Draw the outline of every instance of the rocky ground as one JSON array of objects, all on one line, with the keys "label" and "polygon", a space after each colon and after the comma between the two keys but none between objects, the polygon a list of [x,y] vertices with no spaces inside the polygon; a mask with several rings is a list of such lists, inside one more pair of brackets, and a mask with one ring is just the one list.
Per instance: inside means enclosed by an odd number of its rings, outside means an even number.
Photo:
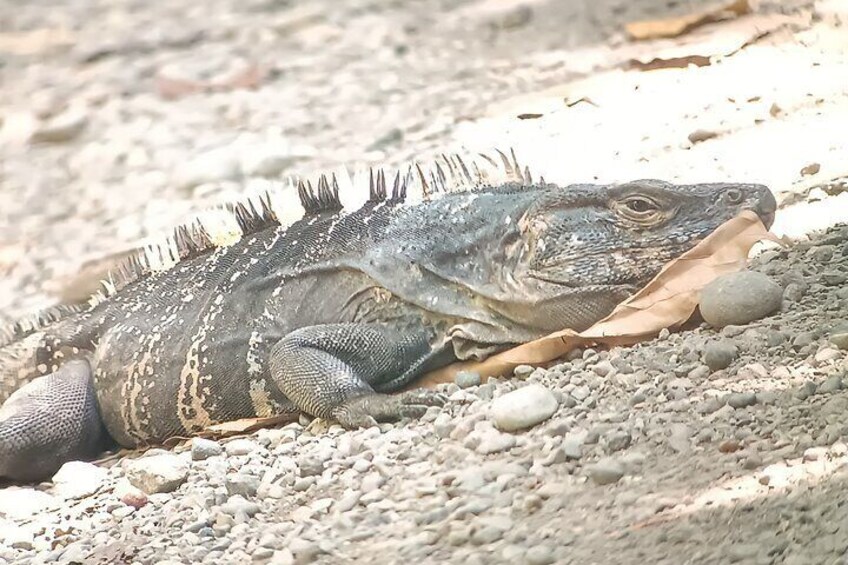
[{"label": "rocky ground", "polygon": [[[631,43],[620,34],[624,21],[699,9],[700,3],[440,2],[219,2],[204,5],[69,1],[0,7],[0,147],[4,153],[0,181],[0,311],[7,319],[56,301],[85,261],[123,248],[203,207],[286,172],[308,172],[342,164],[396,163],[449,146],[513,145],[553,180],[625,180],[636,176],[769,182],[782,204],[774,231],[791,237],[788,248],[767,250],[752,261],[752,270],[770,277],[746,279],[726,311],[764,314],[717,330],[705,323],[629,348],[577,351],[550,369],[519,367],[509,380],[463,374],[444,388],[451,401],[419,421],[349,432],[322,422],[303,422],[219,442],[199,440],[94,464],[70,463],[48,484],[0,489],[0,562],[163,563],[400,563],[848,563],[848,284],[848,227],[807,234],[845,219],[848,54],[845,2],[763,3],[754,14],[707,28],[695,41]],[[712,64],[650,71],[630,67],[632,60],[670,59],[674,49],[690,58],[708,52]]]}]

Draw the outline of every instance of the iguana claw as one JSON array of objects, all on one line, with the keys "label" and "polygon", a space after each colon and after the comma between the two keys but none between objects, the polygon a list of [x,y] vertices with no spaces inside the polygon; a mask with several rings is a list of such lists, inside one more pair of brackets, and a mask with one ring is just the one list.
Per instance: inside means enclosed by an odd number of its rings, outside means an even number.
[{"label": "iguana claw", "polygon": [[404,418],[420,418],[425,414],[428,408],[433,406],[442,407],[448,400],[443,394],[427,389],[416,389],[395,395],[389,395],[377,393],[363,395],[348,399],[334,409],[332,415],[343,427],[350,429],[373,426],[382,421],[392,421]]}]

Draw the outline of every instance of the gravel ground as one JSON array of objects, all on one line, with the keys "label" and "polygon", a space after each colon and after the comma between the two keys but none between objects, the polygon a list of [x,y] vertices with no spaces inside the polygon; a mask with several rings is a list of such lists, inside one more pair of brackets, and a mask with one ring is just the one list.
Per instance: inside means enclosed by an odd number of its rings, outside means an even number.
[{"label": "gravel ground", "polygon": [[[220,1],[198,7],[136,2],[62,2],[0,6],[0,147],[4,153],[0,181],[0,311],[6,319],[54,302],[83,263],[159,232],[197,210],[285,172],[308,172],[342,164],[397,163],[453,144],[512,140],[554,178],[624,180],[643,171],[673,179],[702,176],[770,182],[783,205],[775,231],[793,236],[789,246],[760,253],[743,279],[711,310],[742,315],[719,330],[705,322],[634,347],[578,351],[551,368],[519,367],[509,380],[464,373],[444,389],[451,401],[419,421],[349,432],[316,420],[221,441],[197,440],[95,464],[70,463],[48,484],[0,489],[0,563],[348,563],[848,563],[848,284],[848,226],[808,235],[813,228],[838,222],[845,198],[846,53],[843,2],[763,4],[757,14],[795,18],[759,43],[711,66],[622,75],[590,96],[594,103],[562,108],[563,90],[575,92],[574,80],[615,74],[637,48],[620,37],[621,22],[669,12],[664,2],[326,2]],[[632,109],[648,96],[667,106],[662,129]],[[542,118],[517,120],[515,109],[541,108]],[[679,2],[671,10],[684,13],[700,4]],[[712,138],[686,136],[706,127]]]}]

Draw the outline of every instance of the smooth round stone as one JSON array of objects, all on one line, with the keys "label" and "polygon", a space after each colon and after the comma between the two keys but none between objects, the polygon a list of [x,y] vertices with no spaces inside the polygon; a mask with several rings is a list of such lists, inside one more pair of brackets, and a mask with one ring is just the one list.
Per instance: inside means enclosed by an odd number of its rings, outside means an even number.
[{"label": "smooth round stone", "polygon": [[503,395],[497,398],[492,402],[491,413],[491,418],[495,426],[502,431],[514,431],[532,427],[550,418],[558,408],[557,398],[544,386],[536,384],[532,384]]},{"label": "smooth round stone", "polygon": [[592,480],[598,485],[602,486],[616,483],[624,476],[625,470],[623,466],[618,460],[610,458],[600,460],[595,464],[588,468],[588,472]]},{"label": "smooth round stone", "polygon": [[482,381],[480,374],[476,372],[462,371],[455,376],[455,384],[461,388],[467,388],[480,385]]},{"label": "smooth round stone", "polygon": [[729,325],[744,325],[772,314],[780,308],[783,296],[783,288],[766,275],[751,271],[742,271],[721,276],[707,285],[702,291],[700,301],[700,312],[705,321],[715,327],[723,327]]},{"label": "smooth round stone", "polygon": [[711,371],[716,371],[727,368],[736,359],[738,352],[736,345],[730,340],[723,339],[721,340],[707,343],[704,348],[703,361]]}]

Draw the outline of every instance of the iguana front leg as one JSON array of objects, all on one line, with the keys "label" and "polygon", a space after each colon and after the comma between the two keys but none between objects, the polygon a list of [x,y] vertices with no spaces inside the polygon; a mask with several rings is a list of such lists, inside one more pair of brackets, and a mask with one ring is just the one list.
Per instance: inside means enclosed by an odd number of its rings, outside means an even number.
[{"label": "iguana front leg", "polygon": [[425,331],[404,334],[380,325],[351,323],[310,326],[292,332],[278,342],[271,351],[270,362],[271,375],[280,389],[300,410],[315,416],[336,420],[346,428],[367,427],[383,421],[407,417],[416,418],[422,416],[429,406],[442,406],[447,399],[434,391],[419,389],[393,395],[375,392],[397,390],[431,368],[443,364],[444,354],[442,350],[434,350]]}]

